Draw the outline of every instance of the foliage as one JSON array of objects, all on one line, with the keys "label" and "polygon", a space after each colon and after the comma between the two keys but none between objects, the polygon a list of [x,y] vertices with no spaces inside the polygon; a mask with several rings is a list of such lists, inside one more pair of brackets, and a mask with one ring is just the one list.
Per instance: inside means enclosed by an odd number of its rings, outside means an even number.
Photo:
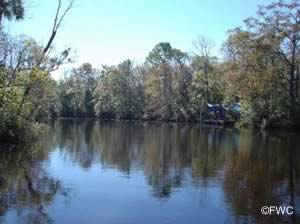
[{"label": "foliage", "polygon": [[192,80],[192,73],[190,68],[188,65],[189,58],[187,54],[179,50],[171,47],[170,43],[163,42],[158,44],[157,44],[149,54],[146,60],[147,72],[146,70],[145,79],[146,106],[150,116],[155,118],[159,118],[165,120],[174,120],[183,119],[188,120],[190,112],[189,106],[190,96],[189,88]]},{"label": "foliage", "polygon": [[[41,68],[43,65],[47,63],[48,58],[41,58],[42,54],[42,47],[37,44],[33,39],[23,36],[17,38],[6,35],[6,39],[2,40],[5,48],[2,48],[1,56],[0,89],[0,136],[6,139],[15,138],[17,139],[22,138],[24,139],[26,135],[30,136],[31,131],[33,127],[36,127],[36,124],[44,121],[52,116],[56,115],[58,111],[57,96],[55,93],[56,85],[55,81],[52,79],[49,72]],[[40,62],[41,67],[35,66]]]},{"label": "foliage", "polygon": [[59,83],[58,88],[58,93],[59,101],[61,106],[60,115],[70,117],[76,116],[80,117],[85,116],[94,116],[94,104],[92,95],[94,91],[96,86],[96,82],[98,78],[98,71],[92,67],[92,65],[88,63],[85,63],[78,68],[72,70],[70,75]]},{"label": "foliage", "polygon": [[227,95],[235,95],[242,99],[253,113],[248,123],[259,124],[264,118],[272,123],[278,121],[295,121],[298,113],[299,95],[299,55],[300,27],[298,22],[300,5],[296,2],[286,3],[280,1],[259,8],[257,18],[248,18],[245,22],[248,29],[246,31],[239,28],[231,31],[224,47],[227,58],[225,65],[226,71]]},{"label": "foliage", "polygon": [[223,73],[221,65],[219,65],[216,57],[209,57],[208,62],[204,62],[207,60],[201,56],[195,56],[193,59],[192,65],[194,69],[194,77],[191,88],[192,88],[192,105],[195,111],[197,111],[201,108],[206,108],[207,103],[215,104],[219,104],[223,102],[225,88],[224,90],[224,82]]},{"label": "foliage", "polygon": [[16,20],[22,20],[24,17],[24,5],[23,0],[1,0],[0,3],[0,30],[1,28],[1,24],[3,17],[9,20],[15,19]]},{"label": "foliage", "polygon": [[101,117],[108,118],[112,118],[133,119],[138,118],[141,116],[144,105],[143,98],[143,89],[141,85],[140,78],[136,68],[134,68],[133,64],[130,60],[126,60],[117,66],[108,67],[104,67],[102,71],[101,76],[98,83],[94,93],[95,107],[96,114]]},{"label": "foliage", "polygon": [[39,133],[40,127],[44,127],[41,123],[53,116],[57,116],[59,111],[58,98],[56,91],[56,82],[51,78],[50,73],[55,70],[67,60],[70,61],[69,58],[70,49],[64,50],[61,54],[54,56],[50,52],[56,35],[65,17],[73,5],[73,0],[71,0],[65,10],[61,13],[62,1],[58,0],[58,5],[54,21],[52,32],[45,47],[41,46],[34,40],[25,36],[13,37],[8,34],[3,32],[1,28],[3,18],[9,19],[22,20],[24,17],[24,4],[23,0],[5,0],[0,2],[0,134],[1,140],[22,140]]}]

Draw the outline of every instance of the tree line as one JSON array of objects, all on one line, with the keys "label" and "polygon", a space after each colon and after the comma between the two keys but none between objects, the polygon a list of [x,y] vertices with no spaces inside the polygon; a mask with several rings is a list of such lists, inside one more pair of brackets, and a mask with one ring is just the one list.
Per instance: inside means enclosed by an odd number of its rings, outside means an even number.
[{"label": "tree line", "polygon": [[148,55],[143,64],[137,64],[128,59],[115,66],[103,66],[102,69],[95,69],[90,63],[85,63],[81,66],[72,70],[65,78],[58,83],[58,96],[61,108],[57,112],[58,115],[66,117],[96,116],[101,118],[112,119],[116,118],[121,119],[152,119],[182,121],[190,121],[198,119],[201,108],[205,107],[207,103],[218,104],[223,102],[224,79],[218,63],[217,58],[210,55],[204,56],[202,55],[190,56],[178,49],[172,47],[170,43],[166,42],[161,42],[156,45]]},{"label": "tree line", "polygon": [[[181,121],[198,121],[207,111],[208,104],[227,105],[240,104],[240,111],[239,115],[229,110],[227,114],[228,119],[238,119],[241,125],[259,126],[263,124],[269,126],[296,126],[299,122],[299,52],[300,30],[300,4],[293,0],[288,2],[278,1],[258,8],[256,17],[246,19],[244,26],[230,30],[222,48],[223,58],[219,60],[213,53],[213,43],[208,39],[200,36],[194,44],[195,53],[188,54],[166,42],[158,43],[148,54],[143,64],[138,64],[128,59],[117,65],[96,68],[88,62],[69,71],[65,78],[57,82],[51,78],[50,73],[69,60],[70,48],[55,56],[51,51],[53,41],[62,22],[67,13],[72,7],[72,2],[64,11],[59,0],[52,33],[46,46],[41,46],[34,40],[25,36],[13,37],[1,30],[0,47],[0,135],[16,136],[31,126],[53,117],[98,117],[104,119],[135,119]],[[3,18],[21,20],[24,16],[23,1],[10,1],[0,2],[0,22]]]}]

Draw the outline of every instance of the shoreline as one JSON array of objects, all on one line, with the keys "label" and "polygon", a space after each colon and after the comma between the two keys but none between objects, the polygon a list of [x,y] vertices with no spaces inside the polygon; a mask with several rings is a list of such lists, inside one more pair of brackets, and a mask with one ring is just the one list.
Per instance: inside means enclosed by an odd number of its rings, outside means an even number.
[{"label": "shoreline", "polygon": [[226,126],[222,125],[207,124],[203,122],[199,122],[198,120],[194,120],[186,122],[186,121],[167,120],[153,119],[106,119],[95,117],[56,117],[58,118],[53,118],[51,119],[52,121],[57,120],[92,120],[97,121],[118,122],[142,122],[157,123],[182,124],[190,125],[197,124],[202,126],[203,127],[211,127],[228,128],[240,130],[244,129],[251,130],[263,130],[270,131],[274,130],[289,131],[299,131],[300,133],[300,126],[295,125],[293,126],[282,125],[282,126],[278,125],[274,126],[268,126],[264,128],[257,126],[249,127],[251,126],[239,126],[237,121],[234,125],[230,125]]}]

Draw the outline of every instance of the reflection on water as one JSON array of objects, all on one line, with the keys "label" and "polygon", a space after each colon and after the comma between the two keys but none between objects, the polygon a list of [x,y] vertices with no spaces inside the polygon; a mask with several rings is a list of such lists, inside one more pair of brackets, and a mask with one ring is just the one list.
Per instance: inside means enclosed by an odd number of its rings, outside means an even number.
[{"label": "reflection on water", "polygon": [[[280,132],[273,133],[229,130],[213,128],[202,128],[195,126],[168,124],[121,122],[105,122],[86,120],[61,120],[53,123],[49,136],[41,145],[31,146],[30,150],[17,150],[12,154],[6,146],[2,147],[0,157],[0,223],[200,223],[294,223],[299,223],[300,182],[299,173],[300,169],[299,134]],[[265,205],[292,205],[295,209],[293,216],[263,216],[260,212],[260,208]]]},{"label": "reflection on water", "polygon": [[0,223],[5,222],[7,216],[15,216],[11,218],[9,223],[51,223],[52,219],[47,214],[46,208],[53,200],[56,194],[62,194],[67,196],[69,189],[63,188],[60,181],[49,176],[43,165],[43,161],[47,160],[48,155],[48,151],[38,145],[35,146],[31,146],[29,151],[24,145],[22,149],[6,146],[2,146],[0,156]]}]

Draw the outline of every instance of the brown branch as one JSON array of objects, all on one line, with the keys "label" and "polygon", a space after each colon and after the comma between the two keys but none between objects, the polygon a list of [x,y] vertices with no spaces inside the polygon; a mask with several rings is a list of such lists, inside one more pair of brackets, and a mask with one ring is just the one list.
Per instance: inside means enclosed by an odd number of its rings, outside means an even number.
[{"label": "brown branch", "polygon": [[57,30],[59,28],[64,18],[69,11],[73,8],[74,0],[71,0],[68,6],[62,15],[58,23],[57,24]]},{"label": "brown branch", "polygon": [[61,10],[62,4],[61,0],[58,1],[58,6],[56,11],[56,15],[54,19],[54,23],[51,35],[43,51],[44,54],[46,54],[51,47],[52,44],[57,33],[57,32],[61,25],[63,20],[67,14],[72,8],[73,6],[74,0],[71,0],[68,6],[59,18],[59,15]]}]

